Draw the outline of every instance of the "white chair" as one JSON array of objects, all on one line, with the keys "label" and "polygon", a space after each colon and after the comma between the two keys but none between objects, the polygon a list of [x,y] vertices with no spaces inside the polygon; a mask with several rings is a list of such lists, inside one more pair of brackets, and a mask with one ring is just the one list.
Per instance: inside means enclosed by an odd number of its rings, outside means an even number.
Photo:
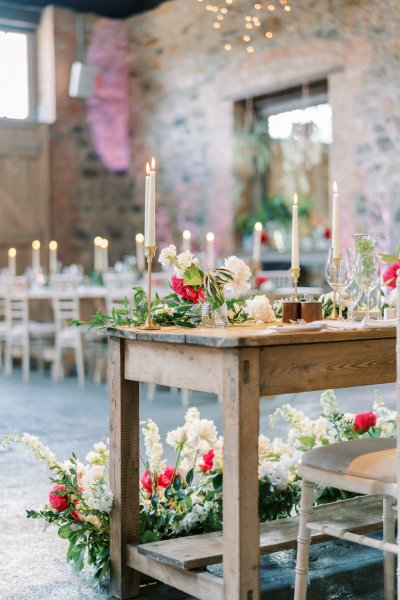
[{"label": "white chair", "polygon": [[83,387],[85,383],[85,375],[83,345],[83,332],[81,328],[71,326],[71,320],[80,320],[79,300],[76,283],[74,287],[66,282],[66,279],[60,279],[64,276],[58,276],[53,281],[55,287],[52,298],[56,332],[55,339],[55,347],[53,369],[53,381],[57,382],[63,375],[62,357],[64,349],[73,349],[75,356],[75,361],[79,385]]},{"label": "white chair", "polygon": [[[381,549],[384,553],[384,600],[394,600],[395,596],[394,574],[395,568],[395,556],[399,556],[400,544],[400,535],[395,544],[395,524],[394,505],[397,501],[397,519],[400,523],[400,506],[398,489],[400,474],[400,269],[397,276],[397,292],[398,296],[396,358],[397,362],[397,440],[373,439],[354,440],[313,449],[302,456],[297,472],[303,478],[299,525],[295,591],[295,600],[305,600],[307,593],[307,580],[311,532],[315,531],[375,548]],[[314,523],[312,519],[313,513],[314,487],[317,483],[356,493],[383,496],[383,541],[346,531],[335,522],[327,523]],[[400,595],[400,565],[398,561],[397,574],[397,588]]]},{"label": "white chair", "polygon": [[40,365],[43,365],[43,360],[45,344],[54,338],[55,328],[54,323],[46,323],[29,320],[28,281],[26,277],[19,276],[9,278],[6,283],[5,300],[5,317],[6,331],[5,336],[6,340],[5,349],[5,376],[11,376],[13,368],[12,354],[14,346],[21,347],[22,351],[22,358],[23,378],[25,382],[29,381],[30,367],[30,358],[31,350],[35,351]]}]

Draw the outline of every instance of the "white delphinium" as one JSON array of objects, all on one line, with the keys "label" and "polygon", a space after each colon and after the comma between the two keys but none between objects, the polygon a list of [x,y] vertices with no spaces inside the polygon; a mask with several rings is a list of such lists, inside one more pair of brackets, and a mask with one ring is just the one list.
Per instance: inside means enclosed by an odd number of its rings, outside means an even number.
[{"label": "white delphinium", "polygon": [[69,474],[71,473],[71,469],[74,469],[79,480],[80,479],[86,474],[87,468],[85,465],[78,461],[74,463],[69,460],[65,460],[61,465],[62,470]]},{"label": "white delphinium", "polygon": [[170,266],[177,253],[175,245],[171,244],[170,246],[161,250],[158,260],[164,268],[166,268]]},{"label": "white delphinium", "polygon": [[89,509],[96,510],[109,514],[111,511],[113,499],[113,495],[105,480],[100,478],[94,481],[82,494],[82,498],[85,504]]},{"label": "white delphinium", "polygon": [[258,451],[259,459],[260,461],[269,459],[270,458],[272,450],[271,446],[271,442],[269,438],[262,434],[260,434],[258,440]]},{"label": "white delphinium", "polygon": [[382,399],[378,390],[375,390],[375,398],[372,409],[377,416],[377,420],[376,427],[382,429],[382,437],[395,437],[396,433],[396,419],[397,415],[396,411],[391,410],[386,407]]},{"label": "white delphinium", "polygon": [[200,414],[199,410],[195,407],[190,407],[187,411],[185,417],[185,423],[191,423],[195,421],[200,419]]},{"label": "white delphinium", "polygon": [[175,533],[179,533],[183,531],[187,533],[191,532],[206,521],[209,513],[213,511],[214,507],[214,503],[211,501],[206,501],[203,503],[194,503],[190,511],[185,516],[182,520],[178,522],[174,525],[174,529]]},{"label": "white delphinium", "polygon": [[273,454],[278,455],[282,457],[290,457],[294,456],[295,452],[295,449],[290,445],[284,442],[281,438],[277,437],[272,440],[272,450]]},{"label": "white delphinium", "polygon": [[35,460],[41,462],[49,469],[55,466],[60,466],[58,462],[54,453],[46,446],[40,441],[38,437],[32,435],[27,433],[23,433],[21,440],[27,450],[31,452]]},{"label": "white delphinium", "polygon": [[267,477],[272,485],[281,491],[286,489],[289,484],[293,481],[293,476],[288,466],[285,462],[281,461],[271,461],[265,460],[260,463],[259,470],[259,474],[260,478]]},{"label": "white delphinium", "polygon": [[143,426],[141,430],[144,437],[145,451],[150,471],[161,472],[165,464],[165,460],[163,460],[163,447],[160,440],[159,429],[155,422],[151,419],[142,422]]},{"label": "white delphinium", "polygon": [[95,482],[104,479],[108,479],[108,471],[104,465],[91,465],[85,472],[82,477],[81,481],[83,488],[88,488]]},{"label": "white delphinium", "polygon": [[339,412],[336,396],[334,390],[329,389],[322,392],[320,398],[320,403],[323,408],[323,414],[327,417],[331,416],[331,415]]},{"label": "white delphinium", "polygon": [[264,295],[258,295],[254,297],[246,300],[246,310],[250,318],[253,318],[256,322],[260,322],[264,323],[271,322],[275,319],[275,315],[274,311],[271,306],[269,299]]},{"label": "white delphinium", "polygon": [[94,444],[94,450],[89,452],[85,458],[90,464],[97,465],[104,465],[108,463],[109,455],[109,450],[104,442],[101,442]]},{"label": "white delphinium", "polygon": [[224,260],[224,267],[233,273],[233,279],[228,282],[225,286],[226,290],[231,292],[235,296],[239,296],[245,294],[251,287],[249,280],[251,276],[251,271],[246,263],[241,259],[235,256],[230,256]]}]

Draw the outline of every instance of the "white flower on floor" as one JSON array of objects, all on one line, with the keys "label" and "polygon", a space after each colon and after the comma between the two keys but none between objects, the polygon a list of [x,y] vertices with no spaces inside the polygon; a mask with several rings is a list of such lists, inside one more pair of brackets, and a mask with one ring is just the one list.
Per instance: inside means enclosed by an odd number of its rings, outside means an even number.
[{"label": "white flower on floor", "polygon": [[274,311],[271,306],[269,299],[264,295],[258,295],[253,298],[247,299],[246,302],[246,310],[250,318],[253,318],[256,322],[260,322],[264,323],[271,322],[275,319],[275,315]]},{"label": "white flower on floor", "polygon": [[170,266],[172,262],[170,258],[174,259],[175,258],[177,253],[175,245],[171,245],[161,250],[158,261],[159,261],[164,268],[166,268]]},{"label": "white flower on floor", "polygon": [[334,390],[329,389],[322,392],[320,398],[320,402],[323,408],[323,415],[327,417],[339,412],[336,396]]},{"label": "white flower on floor", "polygon": [[247,264],[241,259],[235,256],[230,256],[224,260],[224,267],[233,273],[233,280],[229,281],[225,286],[226,290],[231,292],[235,296],[239,296],[245,293],[250,289],[251,285],[249,281],[251,274],[251,272]]},{"label": "white flower on floor", "polygon": [[144,437],[145,451],[150,471],[160,473],[165,465],[165,460],[162,459],[164,453],[162,444],[160,440],[159,429],[155,422],[151,419],[142,422],[143,426],[141,430]]},{"label": "white flower on floor", "polygon": [[113,499],[113,495],[106,482],[102,479],[96,479],[82,494],[82,499],[87,507],[92,510],[97,510],[109,514],[111,511]]},{"label": "white flower on floor", "polygon": [[285,490],[289,484],[293,479],[293,477],[287,468],[287,464],[282,461],[277,462],[273,461],[261,461],[259,469],[259,476],[262,478],[267,477],[271,484],[279,490]]},{"label": "white flower on floor", "polygon": [[61,467],[65,472],[69,474],[71,473],[71,469],[74,469],[78,478],[82,478],[85,474],[87,470],[87,468],[85,465],[78,461],[75,463],[69,460],[67,460],[62,463]]},{"label": "white flower on floor", "polygon": [[101,465],[93,465],[88,469],[87,469],[82,478],[82,484],[84,488],[88,488],[95,482],[99,480],[107,478],[107,472],[105,466]]},{"label": "white flower on floor", "polygon": [[58,463],[55,454],[37,438],[37,437],[27,433],[23,433],[21,439],[26,449],[30,451],[33,455],[34,459],[38,461],[43,463],[49,469],[59,464]]}]

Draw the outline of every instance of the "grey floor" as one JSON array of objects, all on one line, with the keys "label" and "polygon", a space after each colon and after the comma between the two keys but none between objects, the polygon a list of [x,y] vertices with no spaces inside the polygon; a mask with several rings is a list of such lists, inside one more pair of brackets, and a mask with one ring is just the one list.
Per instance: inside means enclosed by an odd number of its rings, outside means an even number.
[{"label": "grey floor", "polygon": [[[94,585],[89,571],[78,576],[65,560],[65,541],[58,538],[54,528],[41,532],[34,522],[25,518],[25,509],[41,507],[46,501],[49,487],[46,472],[18,446],[0,452],[0,600],[107,600],[111,598],[107,586],[100,588]],[[79,390],[75,377],[67,378],[62,384],[52,384],[48,374],[33,373],[29,385],[22,383],[20,371],[16,369],[11,379],[0,376],[0,433],[9,433],[15,430],[26,431],[39,436],[56,454],[59,459],[66,459],[73,450],[82,459],[95,442],[106,439],[108,433],[107,387],[89,382],[84,390]],[[312,548],[310,600],[383,599],[382,582],[382,557],[378,552],[341,542],[331,542]],[[290,600],[293,596],[293,580],[294,552],[285,552],[262,558],[262,597],[272,600]],[[151,403],[146,400],[146,390],[142,389],[141,417],[153,417],[160,426],[162,436],[182,421],[185,411],[181,405],[179,393],[157,387],[155,400]],[[261,400],[261,431],[268,435],[285,435],[285,428],[281,423],[272,431],[268,423],[268,415],[282,402],[288,401],[311,416],[318,416],[320,412],[318,392]],[[371,409],[375,389],[370,387],[338,391],[337,395],[343,410],[356,412]],[[203,416],[215,420],[220,430],[221,410],[215,397],[192,393],[190,402],[199,408]],[[175,600],[187,597],[183,594],[160,584],[143,589],[142,598],[148,600],[158,599]],[[394,385],[380,386],[383,397],[390,407],[394,407]],[[222,574],[222,567],[216,566],[215,572]]]}]

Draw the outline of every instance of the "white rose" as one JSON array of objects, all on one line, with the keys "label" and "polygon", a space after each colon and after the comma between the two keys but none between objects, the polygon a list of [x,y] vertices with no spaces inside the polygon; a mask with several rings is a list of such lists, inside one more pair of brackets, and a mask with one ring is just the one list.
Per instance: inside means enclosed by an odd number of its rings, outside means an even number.
[{"label": "white rose", "polygon": [[176,256],[176,249],[175,245],[171,245],[161,250],[158,261],[159,261],[164,268],[170,267],[171,263],[171,258],[175,258]]},{"label": "white rose", "polygon": [[187,432],[186,427],[178,427],[177,429],[168,432],[166,438],[167,444],[175,448],[184,444],[187,440]]},{"label": "white rose", "polygon": [[89,463],[94,464],[99,460],[99,456],[97,452],[91,451],[86,455],[85,459],[89,462]]},{"label": "white rose", "polygon": [[232,272],[234,278],[225,285],[225,289],[232,292],[234,296],[239,296],[245,293],[250,289],[251,285],[249,281],[251,274],[250,269],[244,261],[235,256],[231,256],[226,259],[225,258],[224,267]]},{"label": "white rose", "polygon": [[254,319],[258,322],[264,322],[262,323],[272,322],[275,318],[275,314],[271,306],[269,299],[264,295],[259,295],[246,301],[246,308],[248,313],[250,317]]},{"label": "white rose", "polygon": [[94,448],[95,452],[103,452],[107,450],[107,447],[105,443],[104,442],[100,442],[95,444],[94,443]]}]

